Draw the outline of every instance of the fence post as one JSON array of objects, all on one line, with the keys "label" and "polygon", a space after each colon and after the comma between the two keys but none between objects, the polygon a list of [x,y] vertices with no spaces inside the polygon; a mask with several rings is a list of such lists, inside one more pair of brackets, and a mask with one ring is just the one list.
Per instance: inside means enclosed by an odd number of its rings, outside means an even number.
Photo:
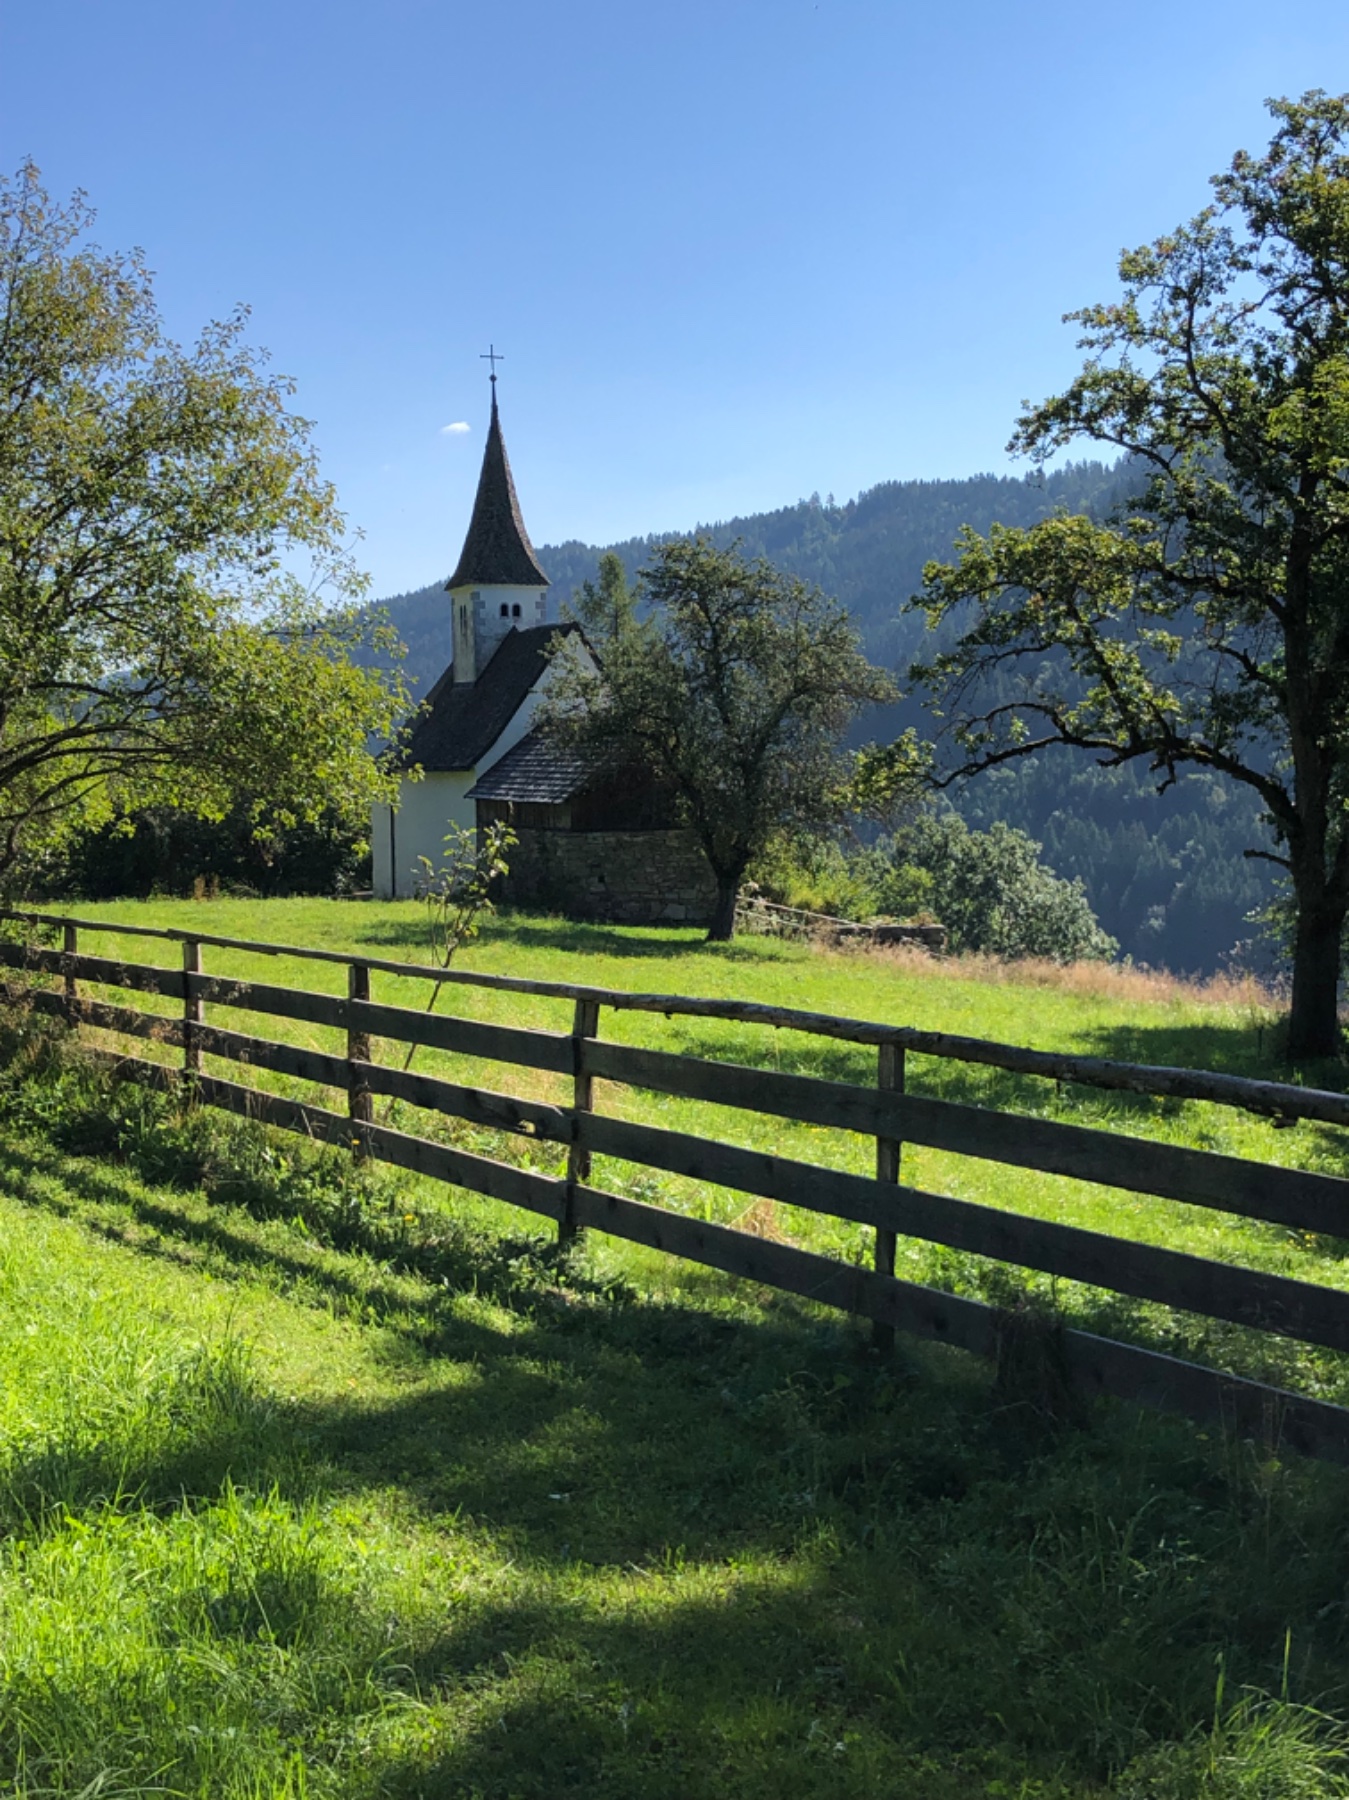
[{"label": "fence post", "polygon": [[[576,1116],[593,1110],[593,1078],[583,1067],[583,1049],[585,1040],[598,1035],[600,1002],[578,998],[575,1004],[572,1030],[573,1052],[573,1111]],[[591,1169],[591,1152],[573,1139],[568,1151],[565,1214],[558,1227],[559,1248],[568,1248],[577,1242],[580,1230],[574,1219],[574,1188],[589,1181]]]},{"label": "fence post", "polygon": [[[63,982],[67,1021],[73,1029],[79,1023],[79,999],[77,982],[72,968],[68,965],[65,969]],[[63,949],[66,956],[72,958],[78,953],[78,930],[75,925],[67,923],[64,927],[63,940]]]},{"label": "fence post", "polygon": [[194,939],[185,939],[182,944],[182,966],[184,978],[183,1045],[183,1063],[184,1085],[190,1089],[194,1087],[202,1069],[202,1053],[198,1029],[204,1022],[204,1001],[193,993],[193,977],[202,974],[201,943]]},{"label": "fence post", "polygon": [[[905,1050],[897,1043],[882,1043],[878,1048],[877,1086],[882,1091],[904,1092],[905,1083]],[[897,1184],[900,1178],[902,1140],[878,1136],[876,1143],[876,1173],[878,1182]],[[896,1233],[891,1229],[876,1227],[874,1263],[877,1274],[893,1276],[895,1267]],[[878,1322],[873,1323],[873,1343],[878,1350],[890,1351],[894,1344],[894,1326]]]},{"label": "fence post", "polygon": [[[349,1011],[347,1043],[348,1083],[348,1113],[353,1124],[352,1149],[357,1162],[364,1161],[368,1153],[368,1143],[365,1130],[373,1121],[373,1097],[361,1066],[371,1061],[371,1039],[368,1033],[357,1028],[354,1012]],[[348,965],[348,1002],[369,1002],[371,997],[371,972],[367,964],[354,962]]]}]

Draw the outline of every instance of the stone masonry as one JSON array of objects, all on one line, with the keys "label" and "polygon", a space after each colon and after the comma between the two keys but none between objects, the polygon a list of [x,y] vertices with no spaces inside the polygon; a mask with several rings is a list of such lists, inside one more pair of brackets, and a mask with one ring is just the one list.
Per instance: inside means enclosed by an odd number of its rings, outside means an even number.
[{"label": "stone masonry", "polygon": [[561,912],[569,917],[632,924],[673,923],[709,923],[715,898],[715,880],[692,833],[685,829],[637,831],[567,831],[521,827],[501,896],[506,903]]}]

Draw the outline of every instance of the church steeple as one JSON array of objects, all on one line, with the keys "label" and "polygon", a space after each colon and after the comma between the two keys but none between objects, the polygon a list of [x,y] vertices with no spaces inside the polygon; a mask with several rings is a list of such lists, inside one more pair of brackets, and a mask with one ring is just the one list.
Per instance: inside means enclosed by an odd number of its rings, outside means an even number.
[{"label": "church steeple", "polygon": [[452,596],[453,684],[474,683],[510,630],[546,624],[548,582],[525,528],[500,425],[496,393],[495,361],[500,358],[493,348],[488,359],[492,362],[490,423],[473,511],[458,563],[445,588]]},{"label": "church steeple", "polygon": [[473,511],[458,565],[446,584],[447,592],[461,587],[510,586],[548,587],[549,580],[540,565],[525,527],[501,430],[493,372],[490,426]]}]

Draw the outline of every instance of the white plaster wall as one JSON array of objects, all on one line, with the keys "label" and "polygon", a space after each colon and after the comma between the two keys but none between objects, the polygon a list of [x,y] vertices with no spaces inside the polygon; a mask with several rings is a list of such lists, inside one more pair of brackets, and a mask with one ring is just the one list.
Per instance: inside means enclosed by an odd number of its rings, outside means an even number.
[{"label": "white plaster wall", "polygon": [[387,804],[375,803],[371,810],[372,883],[375,897],[388,900],[393,894],[390,831],[391,809]]},{"label": "white plaster wall", "polygon": [[[448,596],[452,608],[453,652],[456,681],[474,679],[482,673],[500,640],[513,628],[524,629],[549,622],[547,591],[534,587],[500,585],[456,588]],[[462,627],[465,616],[461,609],[466,602],[472,643],[465,643]],[[521,608],[519,618],[512,614],[516,604]],[[507,617],[500,617],[503,604],[507,609]]]},{"label": "white plaster wall", "polygon": [[476,805],[465,797],[476,776],[470,771],[426,774],[418,781],[403,780],[400,784],[400,804],[393,819],[392,842],[388,806],[372,808],[373,885],[379,898],[411,898],[420,869],[419,856],[425,856],[438,867],[444,854],[444,839],[451,823],[472,830],[476,822]]},{"label": "white plaster wall", "polygon": [[[476,825],[476,804],[465,797],[475,781],[521,740],[531,727],[541,694],[546,690],[553,674],[548,667],[500,736],[473,770],[429,773],[416,782],[404,779],[400,784],[400,804],[391,821],[388,805],[373,806],[371,828],[373,889],[379,899],[411,897],[420,868],[418,858],[424,854],[438,867],[444,849],[443,840],[451,823],[473,830]],[[527,595],[535,590],[501,590],[483,592],[517,592]],[[593,660],[583,647],[586,660],[593,668]]]}]

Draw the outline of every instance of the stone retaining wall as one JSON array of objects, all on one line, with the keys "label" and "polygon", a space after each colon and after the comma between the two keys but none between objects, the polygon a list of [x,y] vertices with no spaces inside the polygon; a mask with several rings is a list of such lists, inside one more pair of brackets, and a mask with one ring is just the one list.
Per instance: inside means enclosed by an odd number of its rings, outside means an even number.
[{"label": "stone retaining wall", "polygon": [[508,904],[557,911],[569,917],[633,924],[668,923],[708,924],[715,900],[715,881],[692,832],[685,829],[581,832],[520,828],[500,897]]},{"label": "stone retaining wall", "polygon": [[880,945],[915,943],[936,954],[944,953],[946,946],[946,929],[940,924],[916,924],[885,923],[876,925],[848,924],[838,929],[835,935],[838,942],[862,942]]}]

